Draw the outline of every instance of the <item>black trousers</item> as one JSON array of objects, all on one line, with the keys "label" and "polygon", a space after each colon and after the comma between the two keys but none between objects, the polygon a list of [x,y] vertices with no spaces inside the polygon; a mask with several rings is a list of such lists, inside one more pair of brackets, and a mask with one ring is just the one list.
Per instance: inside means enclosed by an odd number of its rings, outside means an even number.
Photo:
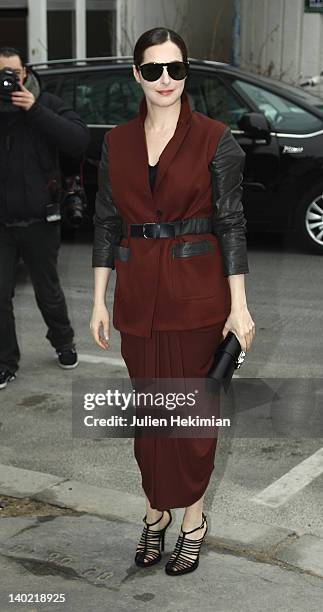
[{"label": "black trousers", "polygon": [[13,374],[18,368],[20,354],[16,334],[13,302],[16,274],[16,265],[20,255],[28,269],[34,289],[36,301],[48,329],[46,337],[54,348],[73,347],[74,331],[69,321],[64,293],[61,288],[57,271],[57,260],[60,243],[60,223],[50,223],[41,221],[25,227],[10,227],[0,224],[0,369],[8,368]]}]

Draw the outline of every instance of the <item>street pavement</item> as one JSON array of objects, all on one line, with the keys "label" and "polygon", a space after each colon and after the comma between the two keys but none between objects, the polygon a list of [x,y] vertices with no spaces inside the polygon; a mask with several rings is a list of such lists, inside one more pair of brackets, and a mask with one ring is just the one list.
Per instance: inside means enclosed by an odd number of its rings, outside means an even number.
[{"label": "street pavement", "polygon": [[[278,610],[285,612],[318,612],[322,610],[323,592],[323,580],[306,573],[291,571],[279,566],[216,550],[211,544],[205,545],[201,553],[200,566],[194,573],[180,577],[168,577],[164,571],[165,561],[177,540],[174,532],[167,538],[166,552],[160,564],[150,568],[138,568],[133,561],[134,552],[138,537],[139,525],[85,514],[75,517],[5,518],[0,521],[1,612],[25,609],[30,612],[38,610],[49,612],[55,610],[72,612],[138,610],[164,610],[168,612],[203,609],[207,611],[232,612],[271,612]],[[10,593],[14,596],[18,593],[32,593],[35,601],[36,594],[64,594],[64,603],[21,604],[9,603]]]},{"label": "street pavement", "polygon": [[[19,267],[15,304],[16,323],[22,358],[17,380],[0,393],[0,494],[38,499],[48,503],[76,510],[80,516],[2,518],[0,522],[0,610],[116,610],[197,609],[227,611],[244,610],[323,611],[323,524],[322,501],[323,470],[321,434],[315,437],[313,427],[306,436],[302,427],[309,420],[320,425],[322,412],[322,361],[318,357],[322,341],[322,309],[321,258],[264,237],[264,246],[258,241],[249,248],[250,275],[246,277],[249,308],[256,323],[257,333],[253,346],[236,378],[265,383],[282,379],[292,384],[294,409],[286,412],[286,429],[280,437],[267,429],[241,436],[221,435],[216,456],[216,464],[206,496],[205,508],[211,524],[208,542],[202,553],[200,568],[190,576],[171,578],[164,573],[162,565],[142,571],[133,564],[134,550],[143,526],[144,504],[141,496],[140,475],[133,456],[133,439],[90,440],[72,437],[71,382],[93,377],[126,377],[127,373],[120,352],[119,333],[112,328],[112,348],[105,352],[94,346],[89,332],[92,294],[91,246],[86,240],[62,246],[60,268],[72,322],[75,328],[81,365],[69,373],[58,368],[53,351],[44,337],[46,329],[34,301],[33,292],[23,266]],[[68,600],[61,604],[9,604],[8,593],[35,592],[65,592]],[[266,403],[264,412],[253,410],[244,412],[250,426],[260,413],[262,426],[274,414],[273,405]],[[182,514],[177,510],[165,557],[175,543]],[[317,382],[309,400],[310,379]],[[112,316],[112,294],[110,290],[109,303]]]}]

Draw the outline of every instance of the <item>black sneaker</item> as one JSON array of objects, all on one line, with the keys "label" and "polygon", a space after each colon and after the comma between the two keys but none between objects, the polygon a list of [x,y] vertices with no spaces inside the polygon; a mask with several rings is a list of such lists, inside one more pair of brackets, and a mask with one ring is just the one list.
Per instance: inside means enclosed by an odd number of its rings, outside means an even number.
[{"label": "black sneaker", "polygon": [[6,369],[7,370],[1,370],[0,373],[0,389],[2,389],[6,387],[8,383],[9,382],[13,381],[16,377],[16,375],[11,373],[10,371]]},{"label": "black sneaker", "polygon": [[75,348],[67,348],[65,349],[57,350],[58,360],[58,365],[63,368],[66,369],[70,369],[75,368],[78,364],[78,357]]}]

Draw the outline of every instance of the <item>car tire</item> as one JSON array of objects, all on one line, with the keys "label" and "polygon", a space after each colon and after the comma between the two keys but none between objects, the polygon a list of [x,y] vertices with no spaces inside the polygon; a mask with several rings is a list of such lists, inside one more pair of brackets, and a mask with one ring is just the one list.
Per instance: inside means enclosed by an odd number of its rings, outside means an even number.
[{"label": "car tire", "polygon": [[323,255],[323,182],[313,187],[302,199],[297,209],[295,222],[297,235],[299,242],[305,247],[312,252]]}]

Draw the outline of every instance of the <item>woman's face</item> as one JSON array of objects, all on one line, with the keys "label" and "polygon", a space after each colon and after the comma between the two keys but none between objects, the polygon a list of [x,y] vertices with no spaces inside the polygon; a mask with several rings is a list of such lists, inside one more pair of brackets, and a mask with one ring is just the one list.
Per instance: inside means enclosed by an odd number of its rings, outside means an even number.
[{"label": "woman's face", "polygon": [[[175,103],[180,97],[183,91],[185,83],[185,78],[180,80],[174,80],[168,75],[167,68],[164,67],[162,75],[158,80],[150,82],[145,80],[135,66],[133,66],[133,71],[136,81],[141,84],[142,88],[147,99],[153,104],[160,107],[168,107]],[[150,47],[145,50],[143,59],[140,65],[153,62],[164,63],[179,61],[183,61],[182,53],[178,46],[171,41],[167,41],[159,45],[155,45]]]}]

